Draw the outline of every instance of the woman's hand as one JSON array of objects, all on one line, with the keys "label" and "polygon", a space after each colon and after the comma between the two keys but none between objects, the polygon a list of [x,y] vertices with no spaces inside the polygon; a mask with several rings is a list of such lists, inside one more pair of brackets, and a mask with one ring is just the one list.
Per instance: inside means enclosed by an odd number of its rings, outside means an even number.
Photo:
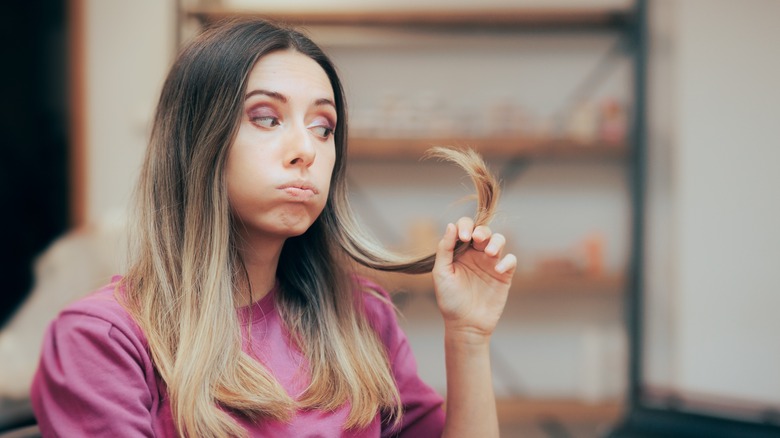
[{"label": "woman's hand", "polygon": [[[494,233],[486,226],[475,227],[472,219],[463,217],[454,224],[449,224],[442,239],[439,243],[433,273],[437,302],[445,321],[445,326],[449,334],[476,342],[488,341],[503,311],[517,262],[516,257],[512,254],[502,255],[506,239],[500,234]],[[471,244],[469,249],[454,260],[454,249],[458,240]]]}]

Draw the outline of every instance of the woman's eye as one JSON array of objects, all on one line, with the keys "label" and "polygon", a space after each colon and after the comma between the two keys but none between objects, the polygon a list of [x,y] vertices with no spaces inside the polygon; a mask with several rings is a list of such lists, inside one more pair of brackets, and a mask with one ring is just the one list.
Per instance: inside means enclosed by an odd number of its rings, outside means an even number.
[{"label": "woman's eye", "polygon": [[273,116],[258,116],[254,117],[249,118],[253,123],[262,127],[269,128],[277,126],[280,124],[278,118]]},{"label": "woman's eye", "polygon": [[329,138],[333,133],[333,129],[328,126],[315,126],[310,129],[317,135],[317,136],[322,138],[325,139]]}]

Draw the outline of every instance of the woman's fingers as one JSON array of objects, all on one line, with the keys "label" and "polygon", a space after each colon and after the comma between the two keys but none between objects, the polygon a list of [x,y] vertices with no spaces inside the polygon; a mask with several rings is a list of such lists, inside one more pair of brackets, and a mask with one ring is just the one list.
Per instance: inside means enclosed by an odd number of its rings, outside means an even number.
[{"label": "woman's fingers", "polygon": [[506,242],[505,238],[501,233],[497,233],[492,235],[486,243],[484,247],[484,251],[486,255],[493,257],[499,257],[504,249]]},{"label": "woman's fingers", "polygon": [[498,257],[502,253],[506,240],[504,236],[498,233],[494,234],[488,226],[483,225],[474,227],[473,219],[466,217],[462,217],[456,223],[458,241],[469,242],[474,249],[478,251],[483,252],[492,257]]},{"label": "woman's fingers", "polygon": [[466,242],[470,242],[472,238],[472,234],[474,230],[474,222],[472,218],[466,217],[461,217],[456,223],[458,233],[458,237],[460,241]]},{"label": "woman's fingers", "polygon": [[445,267],[451,266],[453,261],[454,253],[453,253],[458,237],[458,229],[455,225],[451,223],[447,225],[444,235],[438,244],[436,258],[436,266]]},{"label": "woman's fingers", "polygon": [[472,233],[472,237],[471,246],[475,249],[479,251],[484,251],[488,245],[492,236],[492,232],[489,227],[485,226],[477,226]]},{"label": "woman's fingers", "polygon": [[495,265],[494,270],[500,274],[512,273],[516,269],[517,259],[512,253],[501,258],[506,244],[506,239],[501,233],[495,233],[487,226],[474,226],[474,220],[468,217],[462,217],[454,224],[449,224],[442,239],[439,244],[437,252],[438,264],[443,267],[452,265],[454,257],[454,249],[458,240],[469,243],[474,250],[482,252],[487,256],[496,259],[500,259]]},{"label": "woman's fingers", "polygon": [[507,254],[500,262],[495,265],[495,271],[499,274],[512,274],[517,266],[517,260],[514,254]]}]

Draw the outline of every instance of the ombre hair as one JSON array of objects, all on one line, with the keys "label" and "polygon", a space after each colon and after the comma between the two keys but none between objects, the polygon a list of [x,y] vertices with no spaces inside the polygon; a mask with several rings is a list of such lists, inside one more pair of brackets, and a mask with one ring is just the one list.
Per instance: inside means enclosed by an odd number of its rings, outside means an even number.
[{"label": "ombre hair", "polygon": [[[164,83],[136,193],[136,218],[131,233],[131,264],[118,297],[145,333],[154,364],[166,386],[174,421],[181,436],[246,436],[246,431],[230,416],[230,412],[255,420],[289,420],[297,409],[333,410],[347,404],[351,407],[345,428],[364,428],[381,412],[385,421],[398,423],[403,410],[385,347],[363,312],[363,294],[376,293],[362,288],[355,279],[353,261],[374,269],[415,273],[431,271],[434,255],[415,260],[393,255],[372,240],[359,227],[348,204],[345,171],[347,152],[347,113],[343,89],[334,66],[320,48],[298,31],[259,20],[230,20],[206,30],[181,50]],[[318,62],[329,78],[334,94],[338,121],[334,132],[336,157],[328,200],[322,214],[305,233],[285,241],[277,269],[278,290],[275,301],[290,337],[308,360],[311,383],[297,399],[292,398],[263,365],[242,350],[242,326],[236,311],[235,291],[245,275],[237,249],[225,182],[225,161],[238,129],[248,75],[260,57],[282,50],[294,50]],[[479,199],[476,223],[488,222],[498,200],[498,185],[474,152],[439,149],[433,154],[460,164],[474,179]]]}]

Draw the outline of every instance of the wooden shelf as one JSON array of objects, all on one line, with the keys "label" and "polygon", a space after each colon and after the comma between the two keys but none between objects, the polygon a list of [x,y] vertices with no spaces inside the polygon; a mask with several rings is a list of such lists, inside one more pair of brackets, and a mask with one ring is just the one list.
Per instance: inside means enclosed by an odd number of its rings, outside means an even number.
[{"label": "wooden shelf", "polygon": [[619,295],[625,289],[625,280],[623,274],[609,274],[598,276],[590,276],[582,274],[564,274],[560,275],[538,274],[536,275],[519,275],[514,279],[512,292],[518,294],[558,294],[562,293],[577,294]]},{"label": "wooden shelf", "polygon": [[571,139],[559,138],[517,137],[467,138],[404,138],[350,137],[348,144],[350,158],[359,159],[419,159],[430,147],[437,146],[472,147],[487,158],[503,158],[568,159],[580,160],[585,159],[604,159],[617,160],[626,158],[628,149],[625,145],[594,142],[584,142]]},{"label": "wooden shelf", "polygon": [[[536,296],[568,294],[573,295],[620,295],[625,288],[625,277],[621,274],[609,274],[601,276],[592,276],[573,274],[552,275],[546,274],[527,275],[517,274],[513,280],[510,294],[517,295],[532,295]],[[380,284],[391,292],[428,293],[433,292],[433,282],[431,274],[411,275],[370,271],[363,273],[371,278],[375,278]]]},{"label": "wooden shelf", "polygon": [[503,425],[526,423],[552,418],[562,421],[573,422],[613,423],[619,419],[624,409],[623,404],[618,401],[592,402],[594,403],[573,399],[550,399],[516,398],[511,399],[497,399],[497,408],[499,423]]},{"label": "wooden shelf", "polygon": [[430,10],[421,9],[417,10],[390,9],[382,10],[354,10],[332,11],[318,10],[298,11],[235,9],[215,7],[187,8],[184,13],[206,24],[230,17],[260,17],[294,25],[415,27],[482,27],[489,28],[504,27],[555,28],[559,27],[574,28],[597,28],[614,27],[628,23],[632,11],[622,8],[589,7],[573,8],[498,8],[467,10],[448,10],[444,9]]}]

